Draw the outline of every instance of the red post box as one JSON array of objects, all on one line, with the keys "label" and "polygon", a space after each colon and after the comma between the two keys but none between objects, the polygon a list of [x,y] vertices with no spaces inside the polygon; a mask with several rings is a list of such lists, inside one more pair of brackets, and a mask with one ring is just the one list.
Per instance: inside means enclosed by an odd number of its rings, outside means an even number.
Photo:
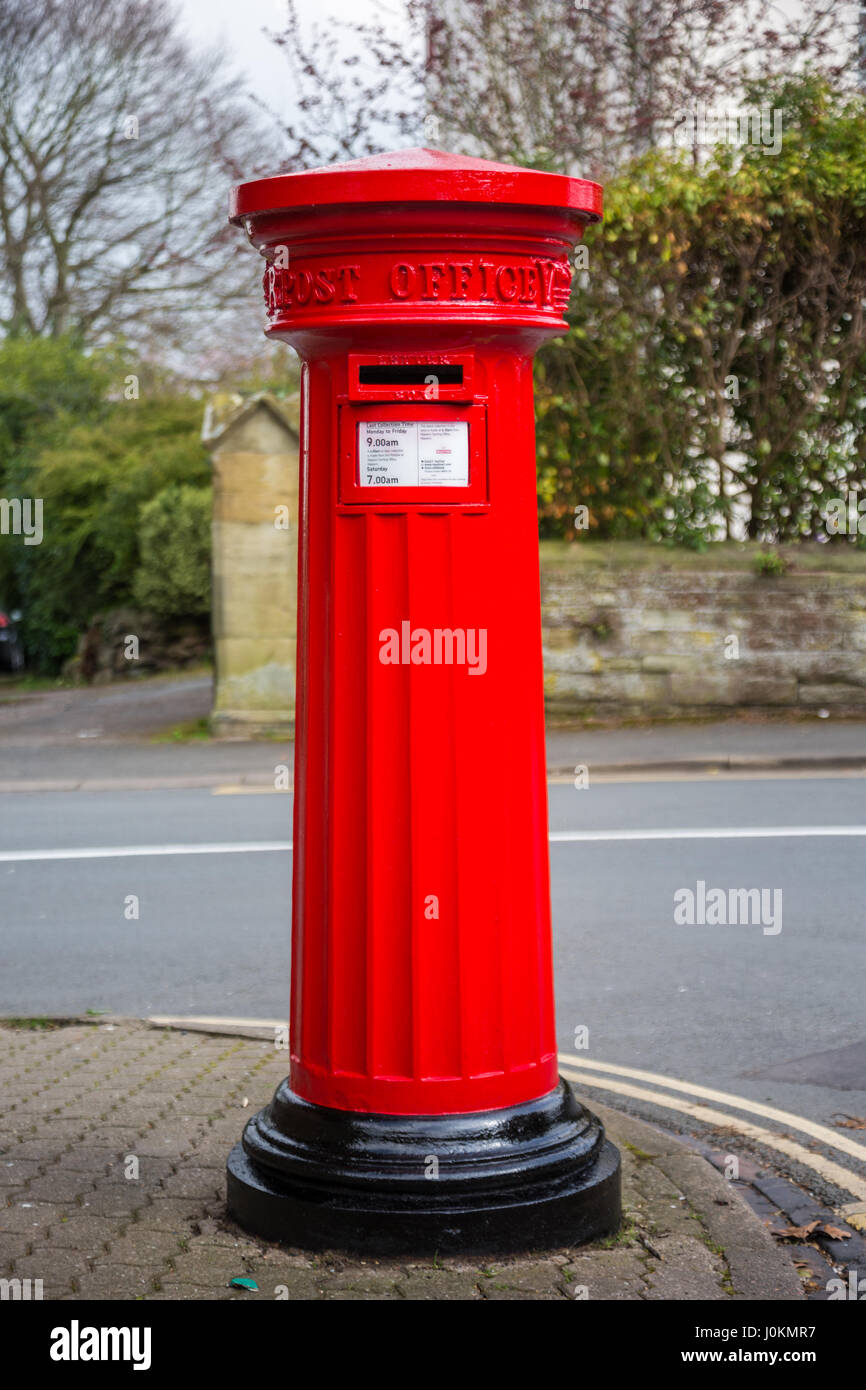
[{"label": "red post box", "polygon": [[268,333],[294,345],[303,363],[290,1074],[268,1108],[251,1119],[228,1164],[228,1209],[247,1229],[296,1244],[388,1250],[505,1249],[581,1240],[615,1227],[619,1219],[619,1155],[557,1072],[552,973],[532,367],[532,355],[545,339],[563,332],[571,281],[569,254],[587,223],[601,218],[601,188],[581,180],[428,150],[410,151],[242,184],[233,194],[232,215],[264,257]]}]

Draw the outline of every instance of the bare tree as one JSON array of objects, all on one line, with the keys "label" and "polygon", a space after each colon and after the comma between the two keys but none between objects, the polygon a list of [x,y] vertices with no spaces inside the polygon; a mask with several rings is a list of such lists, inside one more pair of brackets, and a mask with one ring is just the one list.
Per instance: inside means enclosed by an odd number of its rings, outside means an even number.
[{"label": "bare tree", "polygon": [[159,0],[0,0],[0,329],[9,335],[78,335],[86,344],[121,335],[134,342],[156,337],[166,345],[184,338],[184,323],[221,312],[240,295],[249,296],[250,264],[237,235],[226,224],[228,186],[270,153],[262,145],[258,115],[226,71],[220,53],[193,54],[178,33],[173,6]]},{"label": "bare tree", "polygon": [[426,21],[414,4],[391,0],[377,7],[381,16],[365,23],[306,23],[295,0],[286,0],[286,17],[282,31],[266,33],[284,51],[295,96],[295,116],[285,132],[288,140],[287,168],[301,169],[372,154],[393,143],[395,136],[420,135],[424,113]]},{"label": "bare tree", "polygon": [[804,0],[804,9],[793,12],[767,0],[520,0],[386,0],[379,19],[326,30],[302,23],[298,0],[290,0],[285,31],[273,37],[287,55],[297,96],[296,115],[288,131],[291,168],[371,153],[399,137],[445,146],[468,154],[605,177],[629,157],[661,143],[670,143],[678,116],[696,105],[736,97],[748,73],[785,72],[808,61],[837,76],[849,61],[856,25],[855,6],[834,0]]}]

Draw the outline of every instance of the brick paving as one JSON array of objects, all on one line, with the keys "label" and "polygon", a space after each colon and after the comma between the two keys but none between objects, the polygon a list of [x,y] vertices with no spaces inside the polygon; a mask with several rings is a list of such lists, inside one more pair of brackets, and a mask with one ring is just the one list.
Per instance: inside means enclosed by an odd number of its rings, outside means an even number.
[{"label": "brick paving", "polygon": [[[286,1053],[258,1040],[150,1028],[140,1022],[34,1030],[0,1026],[0,1278],[42,1279],[45,1299],[150,1300],[288,1299],[293,1300],[495,1300],[801,1298],[794,1268],[741,1200],[704,1160],[686,1152],[678,1141],[619,1113],[603,1110],[606,1126],[623,1155],[625,1223],[620,1234],[591,1245],[518,1258],[360,1259],[333,1251],[314,1255],[250,1238],[225,1218],[225,1158],[250,1115],[268,1101],[287,1064]],[[229,1287],[235,1276],[256,1280],[256,1292]]]}]

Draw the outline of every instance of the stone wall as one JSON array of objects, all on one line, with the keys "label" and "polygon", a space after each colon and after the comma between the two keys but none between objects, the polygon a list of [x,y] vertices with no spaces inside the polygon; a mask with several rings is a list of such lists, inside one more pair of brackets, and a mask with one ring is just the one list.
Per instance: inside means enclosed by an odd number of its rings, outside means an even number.
[{"label": "stone wall", "polygon": [[[142,675],[174,671],[203,664],[212,652],[207,620],[160,620],[147,611],[125,608],[112,610],[95,616],[79,640],[76,655],[65,662],[62,671],[64,679],[102,685],[121,679],[135,679]],[[136,638],[137,647],[130,651],[129,637]]]},{"label": "stone wall", "polygon": [[712,553],[666,562],[656,547],[641,560],[630,547],[626,564],[617,546],[584,546],[576,544],[542,544],[542,597],[546,695],[549,718],[642,716],[657,717],[732,712],[737,706],[769,711],[827,709],[839,713],[866,713],[866,555],[844,555],[844,570],[812,567],[773,578],[755,573],[753,552],[740,547],[735,567],[721,568]]}]

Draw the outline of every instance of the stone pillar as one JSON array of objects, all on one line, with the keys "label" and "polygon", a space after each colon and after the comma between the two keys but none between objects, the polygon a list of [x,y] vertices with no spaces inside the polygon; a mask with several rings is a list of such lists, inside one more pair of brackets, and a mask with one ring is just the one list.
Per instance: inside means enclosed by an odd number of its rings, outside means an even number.
[{"label": "stone pillar", "polygon": [[202,438],[211,453],[213,470],[213,586],[212,619],[216,670],[212,725],[216,734],[251,737],[272,733],[288,736],[294,729],[299,441],[296,400],[282,401],[265,393],[244,399],[235,395],[216,395],[206,409]]}]

